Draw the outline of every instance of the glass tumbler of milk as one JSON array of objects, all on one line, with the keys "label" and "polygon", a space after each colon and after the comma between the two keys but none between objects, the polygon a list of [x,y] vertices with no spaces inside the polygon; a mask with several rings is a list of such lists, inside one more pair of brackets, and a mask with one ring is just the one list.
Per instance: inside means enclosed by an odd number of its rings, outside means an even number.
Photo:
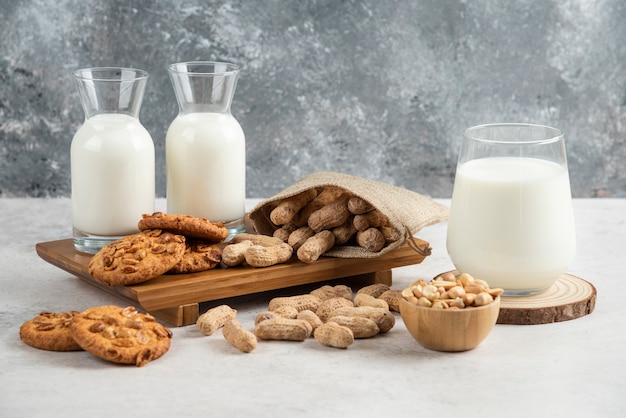
[{"label": "glass tumbler of milk", "polygon": [[75,134],[71,144],[71,187],[73,238],[74,247],[81,252],[95,253],[108,243],[126,235],[138,232],[137,225],[143,214],[155,212],[155,150],[151,136],[139,121],[138,116],[149,73],[139,69],[111,67],[81,69],[74,72],[74,78],[85,115],[85,121]]},{"label": "glass tumbler of milk", "polygon": [[244,230],[246,175],[246,153],[244,132],[230,110],[240,67],[231,63],[197,61],[171,64],[168,70],[179,107],[179,113],[169,126],[166,136],[166,172],[167,176],[166,199],[168,213],[189,215],[206,218],[213,222],[224,222],[231,236]]},{"label": "glass tumbler of milk", "polygon": [[526,124],[492,124],[473,127],[465,131],[456,170],[447,235],[447,251],[457,270],[486,281],[493,288],[503,288],[506,296],[525,296],[540,293],[551,287],[565,271],[574,258],[576,245],[569,179],[563,133],[557,129],[545,126]]}]

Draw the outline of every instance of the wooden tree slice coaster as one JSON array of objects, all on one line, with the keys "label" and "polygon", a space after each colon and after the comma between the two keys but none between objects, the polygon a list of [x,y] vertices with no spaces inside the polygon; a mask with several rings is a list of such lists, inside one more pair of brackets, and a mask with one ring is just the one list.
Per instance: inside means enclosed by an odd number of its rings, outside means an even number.
[{"label": "wooden tree slice coaster", "polygon": [[543,293],[525,297],[501,296],[501,306],[497,324],[531,325],[552,323],[575,319],[592,313],[595,307],[597,293],[595,287],[590,283],[578,277],[565,273],[559,279],[556,283]]}]

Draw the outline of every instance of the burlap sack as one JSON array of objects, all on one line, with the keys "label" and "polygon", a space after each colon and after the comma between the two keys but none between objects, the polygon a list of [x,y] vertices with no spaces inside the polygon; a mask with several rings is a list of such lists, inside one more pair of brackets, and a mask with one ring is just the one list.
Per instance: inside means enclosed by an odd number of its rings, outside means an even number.
[{"label": "burlap sack", "polygon": [[[321,189],[325,186],[338,186],[367,201],[377,209],[387,216],[391,225],[402,233],[402,238],[397,241],[387,244],[380,252],[372,252],[358,246],[338,246],[324,254],[328,256],[347,258],[370,258],[379,256],[396,248],[408,241],[412,243],[411,238],[424,227],[446,220],[449,212],[448,208],[427,197],[411,191],[388,184],[372,180],[339,173],[323,171],[306,176],[276,195],[258,204],[249,214],[252,226],[257,233],[271,236],[278,227],[271,222],[270,213],[282,199],[298,194],[309,188]],[[415,250],[429,255],[430,248],[424,249],[411,245]]]}]

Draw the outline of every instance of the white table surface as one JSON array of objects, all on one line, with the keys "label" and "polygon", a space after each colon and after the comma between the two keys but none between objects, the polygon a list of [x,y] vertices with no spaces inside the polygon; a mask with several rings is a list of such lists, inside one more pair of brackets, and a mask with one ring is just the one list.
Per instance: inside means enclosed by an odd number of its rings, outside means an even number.
[{"label": "white table surface", "polygon": [[[0,417],[112,416],[159,417],[170,416],[235,417],[239,416],[392,417],[399,413],[425,417],[476,416],[532,417],[537,416],[600,417],[626,416],[626,213],[626,199],[575,199],[574,204],[579,252],[568,272],[594,283],[598,293],[596,308],[591,315],[565,322],[530,326],[498,325],[478,348],[464,353],[441,353],[421,348],[409,335],[398,313],[395,327],[388,334],[357,341],[346,350],[324,347],[312,339],[302,342],[260,342],[256,350],[245,355],[228,344],[219,332],[209,337],[202,336],[193,326],[175,328],[171,349],[165,356],[141,368],[111,364],[84,352],[56,353],[33,349],[19,340],[19,325],[42,311],[80,310],[97,305],[126,303],[41,260],[35,252],[35,243],[70,238],[71,210],[69,199],[4,199],[0,199],[0,260],[2,291],[0,295]],[[438,273],[453,268],[445,249],[446,222],[422,229],[416,236],[430,242],[434,253],[420,265],[393,269],[393,288],[401,289],[420,276],[429,279]],[[238,319],[251,330],[256,313],[265,310],[270,297],[289,291],[229,299],[228,303],[238,310]]]}]

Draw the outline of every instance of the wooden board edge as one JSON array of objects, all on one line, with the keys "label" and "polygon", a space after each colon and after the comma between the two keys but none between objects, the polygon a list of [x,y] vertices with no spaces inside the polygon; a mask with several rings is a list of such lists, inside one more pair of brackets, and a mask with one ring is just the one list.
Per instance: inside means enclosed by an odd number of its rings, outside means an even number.
[{"label": "wooden board edge", "polygon": [[575,277],[589,286],[590,291],[587,296],[575,301],[548,306],[532,308],[501,307],[499,315],[496,323],[504,325],[537,325],[561,322],[577,319],[591,314],[595,309],[597,298],[597,290],[593,284],[581,278]]}]

